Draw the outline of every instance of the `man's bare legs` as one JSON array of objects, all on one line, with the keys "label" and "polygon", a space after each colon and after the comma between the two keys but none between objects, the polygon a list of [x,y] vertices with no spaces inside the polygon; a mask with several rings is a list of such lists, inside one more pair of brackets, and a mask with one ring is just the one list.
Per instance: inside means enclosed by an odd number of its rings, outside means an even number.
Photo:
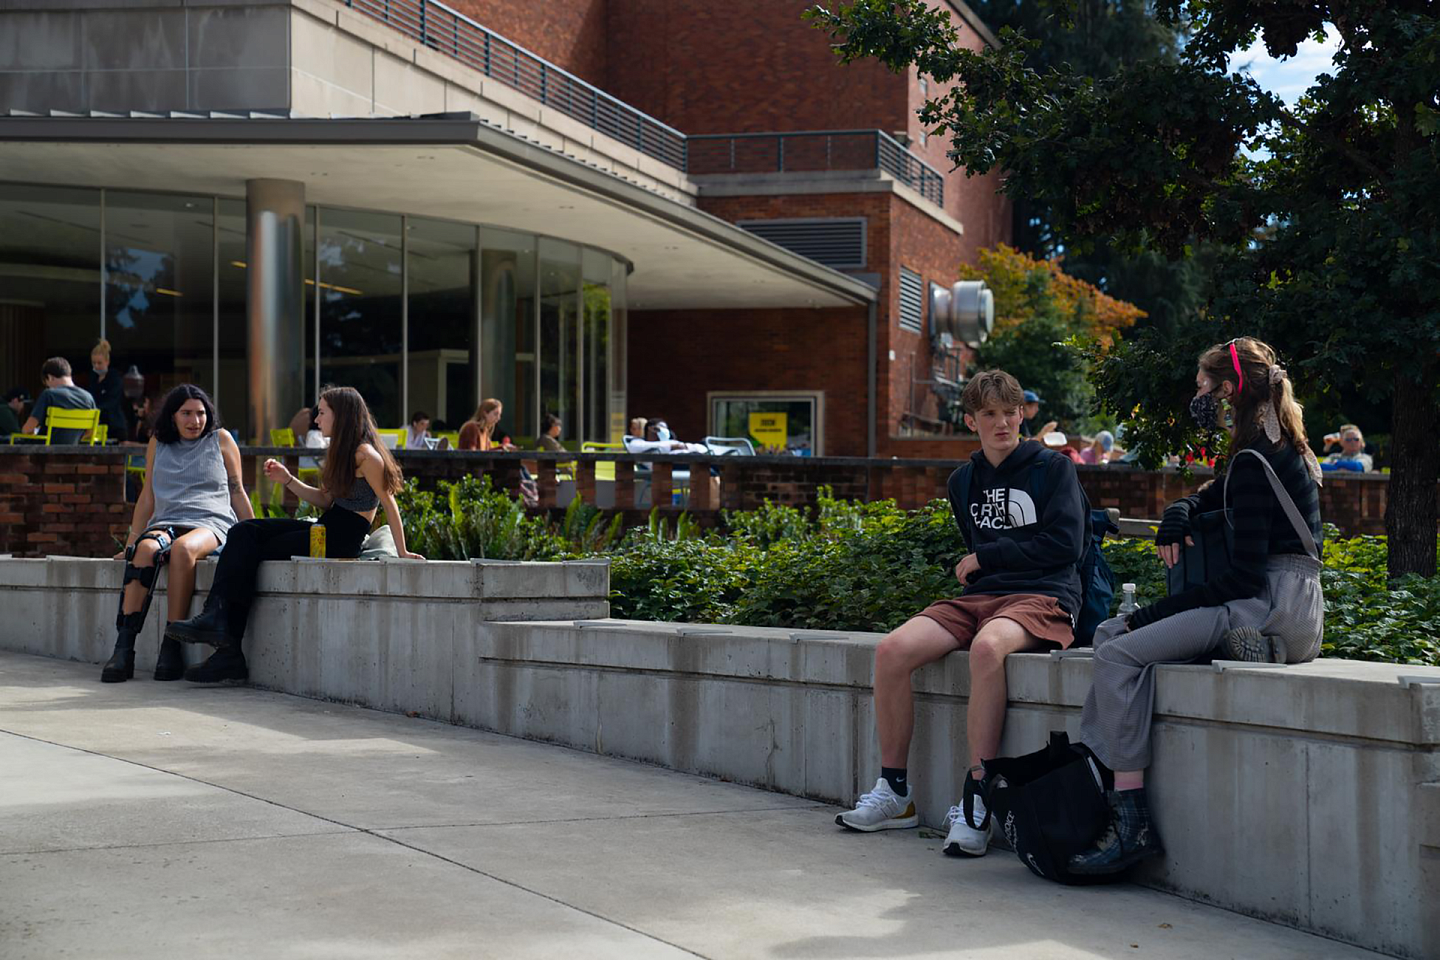
[{"label": "man's bare legs", "polygon": [[1043,649],[1046,642],[1031,635],[1018,622],[1001,617],[991,620],[984,624],[969,647],[970,689],[967,711],[967,730],[970,762],[972,770],[980,765],[984,759],[994,759],[998,754],[1004,723],[1008,695],[1005,673],[1005,659],[1009,654]]},{"label": "man's bare legs", "polygon": [[[883,767],[906,768],[914,726],[914,716],[911,677],[914,670],[965,647],[942,626],[928,617],[916,616],[883,639],[877,647],[874,677],[874,700]],[[1004,663],[1007,654],[1043,649],[1045,642],[1034,637],[1013,620],[998,618],[986,622],[969,646],[970,692],[967,714],[969,759],[972,766],[998,754],[1007,700]]]},{"label": "man's bare legs", "polygon": [[886,767],[903,768],[907,766],[908,754],[914,727],[914,716],[911,677],[913,671],[961,648],[961,644],[939,622],[924,616],[916,616],[885,637],[876,648],[874,675],[874,706],[881,750],[881,764]]}]

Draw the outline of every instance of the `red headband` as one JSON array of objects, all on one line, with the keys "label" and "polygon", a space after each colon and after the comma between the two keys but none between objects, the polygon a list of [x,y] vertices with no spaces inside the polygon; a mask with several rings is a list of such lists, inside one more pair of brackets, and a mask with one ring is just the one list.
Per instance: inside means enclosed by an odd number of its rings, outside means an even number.
[{"label": "red headband", "polygon": [[1237,395],[1243,391],[1244,382],[1243,371],[1238,357],[1238,353],[1234,341],[1229,344],[1230,353],[1235,370],[1239,378],[1239,384],[1237,390]]}]

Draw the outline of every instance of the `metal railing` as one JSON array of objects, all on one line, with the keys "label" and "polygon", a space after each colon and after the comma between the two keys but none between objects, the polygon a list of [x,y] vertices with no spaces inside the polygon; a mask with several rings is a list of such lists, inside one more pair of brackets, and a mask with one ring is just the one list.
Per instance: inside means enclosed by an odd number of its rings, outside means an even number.
[{"label": "metal railing", "polygon": [[879,169],[915,190],[928,200],[944,207],[944,178],[940,173],[889,135],[879,130],[843,130],[788,132],[688,135],[686,172],[693,175],[718,174]]},{"label": "metal railing", "polygon": [[346,6],[373,17],[430,48],[454,58],[489,77],[541,102],[545,105],[674,168],[684,170],[686,161],[686,135],[626,104],[499,35],[437,0],[343,0]]},{"label": "metal railing", "polygon": [[940,173],[882,130],[869,130],[687,135],[636,109],[488,29],[438,0],[342,0],[346,6],[369,16],[447,56],[661,162],[690,174],[880,169],[943,208],[944,180]]}]

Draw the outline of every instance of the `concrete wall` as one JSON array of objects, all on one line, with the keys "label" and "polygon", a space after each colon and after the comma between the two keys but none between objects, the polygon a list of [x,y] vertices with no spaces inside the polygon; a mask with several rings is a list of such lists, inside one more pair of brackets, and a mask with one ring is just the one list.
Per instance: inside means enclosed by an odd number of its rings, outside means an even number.
[{"label": "concrete wall", "polygon": [[121,4],[111,0],[36,0],[6,4],[0,11],[0,110],[65,111],[277,110],[289,107],[289,3],[279,2],[179,4],[173,0]]},{"label": "concrete wall", "polygon": [[[274,689],[420,715],[841,803],[870,786],[879,767],[869,686],[876,635],[575,619],[603,616],[609,569],[599,564],[442,564],[295,561],[265,564],[248,644],[255,682]],[[1440,954],[1440,669],[1325,660],[1302,666],[1167,666],[1159,669],[1151,790],[1167,855],[1140,875],[1143,883],[1406,958]],[[0,559],[0,648],[99,663],[108,655],[120,569],[118,562]],[[917,728],[911,763],[923,820],[939,825],[962,777],[969,674],[965,653],[917,673]],[[1078,714],[1091,679],[1087,656],[1014,656],[1006,666],[1011,702],[1002,750],[1011,755],[1040,747],[1052,728],[1077,732]],[[137,658],[142,671],[152,664],[160,617],[153,613]]]}]

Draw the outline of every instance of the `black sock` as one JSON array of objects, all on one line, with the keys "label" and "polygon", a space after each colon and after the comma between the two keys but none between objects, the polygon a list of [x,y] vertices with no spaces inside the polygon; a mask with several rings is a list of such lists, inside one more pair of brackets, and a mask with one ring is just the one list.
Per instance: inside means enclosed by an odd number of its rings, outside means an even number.
[{"label": "black sock", "polygon": [[881,777],[887,782],[894,793],[898,796],[905,796],[909,791],[906,768],[891,768],[882,766]]}]

